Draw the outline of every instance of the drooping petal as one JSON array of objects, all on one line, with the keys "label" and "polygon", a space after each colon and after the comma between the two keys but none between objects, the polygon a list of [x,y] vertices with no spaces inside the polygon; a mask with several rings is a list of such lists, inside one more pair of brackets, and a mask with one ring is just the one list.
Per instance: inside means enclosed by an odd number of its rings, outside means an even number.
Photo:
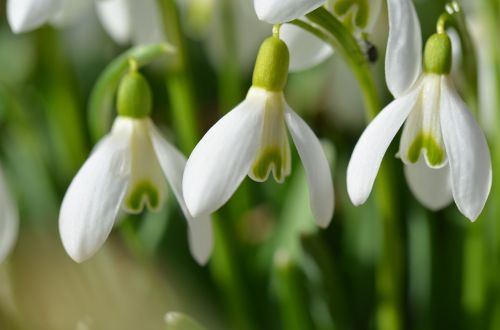
[{"label": "drooping petal", "polygon": [[179,151],[163,138],[154,125],[150,122],[150,128],[151,136],[156,153],[164,174],[188,222],[189,230],[189,243],[191,252],[196,261],[202,265],[206,264],[210,257],[213,249],[213,235],[211,223],[211,218],[208,216],[202,216],[198,218],[193,218],[189,212],[184,201],[182,190],[182,180],[186,162],[186,158]]},{"label": "drooping petal", "polygon": [[405,93],[413,84],[422,72],[422,40],[420,26],[417,14],[413,4],[411,0],[388,0],[389,28],[389,33],[385,63],[385,72],[387,85],[394,97],[398,97]]},{"label": "drooping petal", "polygon": [[263,110],[265,106],[267,94],[265,90],[251,87],[245,100],[216,123],[205,135],[195,148],[187,162],[183,180],[183,192],[187,208],[194,217],[211,213],[219,208],[230,198],[247,174],[254,160],[259,146],[262,124]]},{"label": "drooping petal", "polygon": [[430,168],[425,161],[424,157],[420,157],[419,161],[414,164],[405,165],[404,170],[406,179],[410,189],[417,200],[427,208],[434,211],[442,209],[452,202],[453,198],[451,187],[449,166],[447,165],[438,169]]},{"label": "drooping petal", "polygon": [[8,188],[6,179],[1,168],[0,171],[0,264],[5,259],[12,249],[17,239],[19,223],[19,218],[17,208]]},{"label": "drooping petal", "polygon": [[309,12],[321,6],[326,0],[254,0],[254,4],[255,10],[259,19],[272,24],[287,22],[303,16]]},{"label": "drooping petal", "polygon": [[348,193],[354,205],[364,204],[370,193],[384,155],[391,142],[398,131],[401,127],[416,103],[420,88],[416,88],[405,96],[396,99],[380,112],[380,114],[370,123],[361,136],[355,147],[350,160],[347,171],[347,185]]},{"label": "drooping petal", "polygon": [[111,231],[125,195],[130,169],[130,156],[127,150],[128,137],[125,131],[115,131],[107,136],[97,145],[95,150],[76,175],[66,193],[61,206],[59,220],[59,229],[63,245],[68,254],[77,262],[81,262],[91,257],[102,245]]},{"label": "drooping petal", "polygon": [[131,41],[132,35],[131,9],[128,0],[103,0],[101,1],[96,1],[96,8],[98,16],[106,32],[119,44],[125,44]]},{"label": "drooping petal", "polygon": [[334,190],[330,167],[328,161],[322,148],[320,142],[314,133],[306,123],[291,109],[287,108],[285,116],[288,127],[304,167],[308,181],[311,208],[317,224],[324,228],[328,226],[333,216],[334,210]]},{"label": "drooping petal", "polygon": [[132,29],[131,34],[131,38],[134,45],[138,45],[152,43],[164,42],[166,39],[163,33],[163,27],[160,9],[158,7],[157,0],[151,0],[131,1],[129,0],[131,17],[130,16]]},{"label": "drooping petal", "polygon": [[333,54],[333,50],[331,46],[325,43],[317,37],[294,25],[290,24],[284,24],[280,30],[280,37],[288,46],[290,53],[290,71],[299,71],[307,69],[317,65],[323,62]]},{"label": "drooping petal", "polygon": [[441,123],[444,141],[449,161],[453,196],[459,210],[468,218],[473,221],[479,216],[485,204],[491,188],[492,178],[491,158],[487,142],[483,133],[465,104],[456,91],[450,78],[442,77],[441,114]]},{"label": "drooping petal", "polygon": [[440,101],[441,79],[439,75],[424,75],[421,85],[421,91],[414,109],[410,114],[405,124],[400,143],[399,156],[405,164],[414,164],[420,159],[420,155],[423,155],[428,166],[434,168],[439,168],[444,166],[447,160],[440,122]]},{"label": "drooping petal", "polygon": [[57,12],[60,5],[60,0],[7,0],[7,16],[10,27],[14,33],[20,33],[29,31],[37,28],[49,21]]}]

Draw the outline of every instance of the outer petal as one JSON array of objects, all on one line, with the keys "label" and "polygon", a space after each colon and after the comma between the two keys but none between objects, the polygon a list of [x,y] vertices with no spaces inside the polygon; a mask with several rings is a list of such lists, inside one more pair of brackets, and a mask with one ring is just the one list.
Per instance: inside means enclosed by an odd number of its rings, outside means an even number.
[{"label": "outer petal", "polygon": [[17,207],[12,199],[2,170],[0,168],[0,264],[5,259],[12,249],[17,239],[19,221]]},{"label": "outer petal", "polygon": [[322,148],[320,142],[308,125],[291,109],[288,107],[285,115],[287,124],[303,164],[308,180],[311,209],[318,225],[324,228],[328,226],[332,218],[334,211],[334,194],[333,183],[329,164]]},{"label": "outer petal", "polygon": [[77,262],[81,262],[91,257],[102,245],[111,231],[117,215],[120,209],[127,187],[130,158],[127,152],[127,138],[121,134],[113,134],[105,137],[96,147],[95,151],[84,164],[73,180],[66,193],[61,206],[59,221],[59,229],[63,245],[69,255]]},{"label": "outer petal", "polygon": [[290,71],[298,71],[307,69],[319,64],[327,59],[333,54],[333,50],[330,45],[327,44],[315,36],[294,25],[286,24],[281,27],[280,34],[280,38],[288,45],[290,52]]},{"label": "outer petal", "polygon": [[32,30],[46,23],[52,17],[56,14],[60,4],[60,0],[7,0],[7,16],[10,27],[14,33],[20,33]]},{"label": "outer petal", "polygon": [[254,0],[254,4],[255,10],[259,19],[267,22],[273,24],[287,22],[305,15],[307,13],[321,6],[326,0]]},{"label": "outer petal", "polygon": [[117,43],[125,44],[131,41],[132,34],[131,10],[128,0],[104,0],[102,1],[96,1],[96,7],[98,16],[105,30]]},{"label": "outer petal", "polygon": [[249,171],[256,155],[260,140],[263,111],[266,101],[266,91],[251,87],[246,99],[214,125],[205,135],[195,148],[187,162],[183,182],[183,192],[188,209],[193,216],[212,213],[224,204],[235,191]]},{"label": "outer petal", "polygon": [[442,209],[451,203],[453,199],[451,187],[449,166],[447,165],[438,169],[433,169],[427,166],[426,161],[422,155],[417,163],[406,165],[404,169],[406,178],[410,189],[418,201],[428,208],[434,211]]},{"label": "outer petal", "polygon": [[349,195],[353,204],[357,205],[364,204],[370,193],[384,155],[391,142],[398,131],[401,127],[416,103],[419,92],[418,86],[410,93],[393,101],[385,108],[380,113],[368,126],[361,136],[355,147],[348,166],[347,173],[347,187]]},{"label": "outer petal", "polygon": [[161,136],[154,125],[150,122],[151,132],[151,137],[156,154],[166,178],[169,183],[172,190],[177,199],[180,206],[188,222],[189,230],[189,242],[192,255],[200,265],[206,264],[210,257],[213,249],[213,235],[211,223],[211,219],[208,215],[197,218],[193,218],[190,214],[185,204],[182,192],[182,178],[186,163],[186,158],[180,152]]},{"label": "outer petal", "polygon": [[385,74],[388,87],[394,97],[398,97],[403,94],[413,85],[422,71],[421,65],[422,59],[422,40],[420,26],[416,11],[411,0],[388,0],[389,28],[389,35],[385,63]]},{"label": "outer petal", "polygon": [[479,216],[485,204],[491,188],[492,178],[491,158],[485,136],[455,89],[449,77],[443,77],[441,103],[441,123],[444,141],[450,165],[453,196],[459,210],[468,218],[473,221]]}]

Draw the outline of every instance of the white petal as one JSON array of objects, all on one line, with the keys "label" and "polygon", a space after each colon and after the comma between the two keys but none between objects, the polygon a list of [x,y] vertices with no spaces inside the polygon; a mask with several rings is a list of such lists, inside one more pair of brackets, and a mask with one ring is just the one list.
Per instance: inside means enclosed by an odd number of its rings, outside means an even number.
[{"label": "white petal", "polygon": [[129,165],[130,160],[127,150],[128,138],[122,134],[117,134],[113,131],[112,135],[108,135],[97,145],[95,150],[76,175],[66,193],[61,206],[59,221],[59,229],[63,245],[69,255],[77,262],[81,262],[89,258],[102,246],[112,229],[127,188]]},{"label": "white petal", "polygon": [[183,192],[188,209],[193,216],[212,213],[220,207],[230,198],[247,174],[255,158],[260,141],[262,125],[263,108],[265,107],[267,92],[257,88],[251,88],[245,100],[216,123],[205,135],[195,148],[188,160],[183,179]]},{"label": "white petal", "polygon": [[405,93],[415,82],[422,71],[422,40],[419,20],[411,0],[388,0],[389,28],[389,35],[385,63],[385,72],[387,85],[392,94],[397,97]]},{"label": "white petal", "polygon": [[11,196],[3,171],[0,168],[0,264],[5,259],[12,249],[17,239],[19,223],[19,218],[17,208]]},{"label": "white petal", "polygon": [[188,222],[189,230],[189,241],[191,253],[198,263],[202,265],[206,264],[210,257],[213,249],[213,235],[211,223],[211,219],[208,215],[197,218],[193,218],[190,214],[185,204],[182,192],[182,178],[186,163],[186,158],[179,151],[163,138],[154,125],[150,122],[151,132],[151,136],[156,153],[161,166],[167,180]]},{"label": "white petal", "polygon": [[34,29],[44,24],[56,14],[60,4],[60,0],[7,0],[7,16],[9,24],[13,32],[16,33],[26,32]]},{"label": "white petal", "polygon": [[406,165],[404,169],[406,178],[410,189],[417,200],[427,208],[434,211],[442,209],[450,204],[453,199],[451,187],[449,166],[447,165],[441,168],[437,169],[430,168],[426,163],[424,157],[422,157],[414,164]]},{"label": "white petal", "polygon": [[259,19],[272,24],[287,22],[300,17],[321,6],[326,0],[254,0],[254,4],[255,10]]},{"label": "white petal", "polygon": [[286,121],[290,132],[299,154],[305,170],[308,181],[311,208],[317,224],[324,228],[328,226],[333,216],[334,208],[334,190],[330,167],[320,142],[308,125],[291,109],[287,107],[286,116]]},{"label": "white petal", "polygon": [[163,27],[161,13],[156,0],[145,0],[139,1],[135,0],[130,2],[130,7],[132,31],[132,42],[137,45],[162,42],[166,40],[163,33]]},{"label": "white petal", "polygon": [[473,221],[479,216],[486,202],[492,183],[492,173],[490,152],[484,135],[477,123],[456,91],[450,78],[443,76],[441,103],[441,123],[444,140],[451,170],[451,180],[453,195],[458,208],[466,217]]},{"label": "white petal", "polygon": [[281,27],[280,33],[280,37],[288,46],[290,53],[290,71],[298,71],[310,68],[323,62],[333,54],[333,50],[331,46],[310,33],[292,24],[286,24]]},{"label": "white petal", "polygon": [[131,41],[132,34],[131,10],[128,0],[104,0],[102,1],[96,1],[96,7],[98,16],[106,32],[119,44],[125,44]]},{"label": "white petal", "polygon": [[370,193],[384,155],[391,142],[398,131],[401,127],[416,103],[419,92],[419,88],[415,88],[412,92],[391,102],[387,107],[383,109],[377,117],[370,123],[361,136],[355,147],[348,166],[347,173],[347,187],[349,195],[353,204],[357,205],[364,204]]}]

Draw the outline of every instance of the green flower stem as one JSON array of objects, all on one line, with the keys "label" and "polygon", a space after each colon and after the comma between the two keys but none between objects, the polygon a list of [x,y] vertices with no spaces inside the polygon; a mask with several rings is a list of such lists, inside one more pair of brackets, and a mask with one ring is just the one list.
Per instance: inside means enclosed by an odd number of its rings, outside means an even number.
[{"label": "green flower stem", "polygon": [[[197,121],[196,103],[190,73],[186,47],[179,20],[178,11],[174,0],[158,0],[162,12],[166,36],[176,48],[176,58],[170,64],[166,79],[167,88],[170,97],[174,123],[182,150],[189,155],[201,136]],[[243,281],[244,275],[236,257],[238,253],[228,221],[233,219],[222,219],[216,213],[213,217],[213,224],[215,240],[215,247],[211,262],[211,269],[215,280],[224,293],[228,312],[233,323],[232,328],[247,330],[255,329],[250,306],[250,295]]]},{"label": "green flower stem", "polygon": [[274,264],[276,275],[275,281],[277,294],[279,298],[282,320],[282,328],[291,330],[314,329],[315,327],[310,312],[310,299],[305,285],[306,281],[305,277],[289,254],[283,250],[278,250],[274,257]]},{"label": "green flower stem", "polygon": [[339,53],[349,66],[359,83],[365,104],[367,118],[373,119],[380,110],[380,102],[372,72],[369,64],[363,52],[359,46],[356,40],[345,26],[327,10],[321,7],[307,15],[308,19],[315,23],[330,34],[315,34],[311,28],[307,30],[313,33],[329,44]]},{"label": "green flower stem", "polygon": [[178,9],[174,0],[158,0],[163,18],[165,35],[176,49],[176,55],[171,62],[168,63],[168,73],[166,76],[166,85],[170,98],[170,106],[175,124],[174,128],[179,140],[180,146],[185,153],[189,154],[195,146],[198,140],[199,132],[199,125],[197,119],[197,106],[192,77],[192,73],[190,69],[187,49],[180,22]]},{"label": "green flower stem", "polygon": [[111,62],[105,69],[98,79],[96,84],[91,93],[90,98],[88,112],[88,118],[92,140],[97,141],[109,131],[112,122],[115,97],[118,87],[122,77],[129,69],[131,59],[139,66],[148,64],[157,59],[174,52],[173,48],[166,43],[152,45],[140,46],[130,49]]},{"label": "green flower stem", "polygon": [[63,177],[63,184],[72,177],[84,160],[88,147],[84,132],[84,126],[80,119],[81,110],[78,106],[79,102],[74,75],[60,44],[59,36],[54,29],[45,28],[38,31],[37,36],[37,43],[40,63],[38,65],[39,71],[35,77],[41,77],[36,83],[43,102],[42,107],[45,112],[50,140],[54,153],[53,160],[58,172]]},{"label": "green flower stem", "polygon": [[301,237],[301,242],[305,251],[315,262],[320,271],[325,292],[324,295],[328,304],[329,310],[338,329],[346,329],[354,324],[353,320],[350,316],[349,309],[346,305],[349,296],[342,284],[342,280],[338,268],[338,262],[321,236],[314,234],[308,234]]},{"label": "green flower stem", "polygon": [[235,3],[233,0],[223,0],[221,8],[222,10],[222,26],[223,52],[220,70],[218,75],[219,83],[219,97],[221,113],[224,114],[238,104],[241,100],[243,96],[241,92],[242,90],[242,75],[238,59],[239,57],[236,32],[237,30],[233,14]]},{"label": "green flower stem", "polygon": [[[500,209],[497,203],[500,197],[500,173],[498,164],[500,164],[500,130],[496,128],[491,136],[490,145],[492,150],[493,174],[493,182],[492,189],[488,204],[491,213],[489,214],[490,228],[491,233],[494,233],[494,250],[491,255],[488,255],[493,265],[488,264],[489,279],[490,279],[488,296],[491,300],[490,313],[488,320],[490,322],[489,329],[500,329],[500,277],[497,275],[500,274],[500,226],[497,221],[500,217]],[[493,108],[498,110],[495,115],[497,126],[500,122],[500,49],[496,44],[498,37],[498,31],[500,31],[500,0],[483,0],[481,6],[483,16],[486,20],[486,28],[483,37],[493,45],[489,47],[491,62],[489,64],[491,69],[494,73],[492,82],[493,86],[492,91],[494,93]]]},{"label": "green flower stem", "polygon": [[[402,328],[403,280],[403,260],[400,224],[398,222],[398,211],[393,200],[394,196],[389,167],[389,163],[385,162],[380,169],[375,188],[376,192],[376,199],[383,224],[383,231],[381,253],[377,270],[377,293],[378,297],[377,316],[377,324],[379,329],[397,330]],[[343,58],[348,65],[358,81],[365,104],[367,121],[372,120],[381,109],[380,102],[370,66],[356,40],[345,26],[328,11],[321,7],[307,15],[307,18],[323,29],[318,29],[303,21],[295,20],[291,22],[311,33],[332,46]]]}]

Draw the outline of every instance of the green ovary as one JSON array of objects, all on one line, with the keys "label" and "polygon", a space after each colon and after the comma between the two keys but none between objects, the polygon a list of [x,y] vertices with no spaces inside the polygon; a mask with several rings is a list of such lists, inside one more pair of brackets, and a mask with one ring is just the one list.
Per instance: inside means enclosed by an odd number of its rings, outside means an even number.
[{"label": "green ovary", "polygon": [[287,160],[282,158],[287,157],[284,155],[282,155],[280,148],[274,147],[268,147],[261,151],[258,157],[252,167],[251,172],[251,177],[258,181],[265,181],[268,177],[271,170],[273,172],[273,176],[277,182],[283,182],[284,178],[283,167],[286,164]]},{"label": "green ovary", "polygon": [[411,145],[408,150],[408,158],[410,162],[415,163],[417,162],[421,154],[421,150],[425,149],[426,151],[427,159],[431,166],[437,166],[441,164],[445,161],[445,153],[443,149],[432,134],[426,133],[420,133],[415,139]]},{"label": "green ovary", "polygon": [[[339,0],[334,4],[333,8],[334,14],[340,17],[346,16],[356,27],[363,29],[368,25],[369,15],[370,11],[369,0]],[[346,14],[350,13],[354,15],[354,20],[350,16]],[[350,24],[347,24],[348,28],[350,28]],[[344,19],[344,25],[346,22]]]},{"label": "green ovary", "polygon": [[131,211],[139,213],[143,210],[146,203],[150,209],[158,209],[160,206],[160,198],[158,189],[154,185],[148,181],[140,181],[134,183],[134,185],[127,195],[125,201],[126,208]]}]

